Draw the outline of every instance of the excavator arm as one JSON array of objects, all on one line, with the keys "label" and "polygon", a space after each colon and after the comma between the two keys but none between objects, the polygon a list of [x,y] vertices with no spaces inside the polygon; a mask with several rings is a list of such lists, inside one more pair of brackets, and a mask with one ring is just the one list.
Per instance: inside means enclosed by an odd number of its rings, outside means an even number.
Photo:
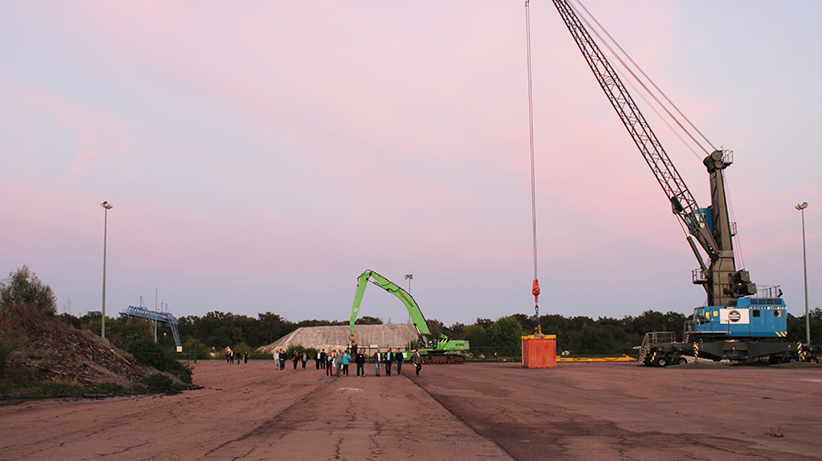
[{"label": "excavator arm", "polygon": [[362,273],[358,278],[357,287],[350,322],[351,339],[354,340],[354,329],[360,306],[367,284],[370,282],[396,296],[403,302],[407,309],[415,326],[422,337],[426,345],[436,344],[432,336],[425,319],[419,307],[411,295],[406,291],[397,285],[374,271],[369,270]]}]

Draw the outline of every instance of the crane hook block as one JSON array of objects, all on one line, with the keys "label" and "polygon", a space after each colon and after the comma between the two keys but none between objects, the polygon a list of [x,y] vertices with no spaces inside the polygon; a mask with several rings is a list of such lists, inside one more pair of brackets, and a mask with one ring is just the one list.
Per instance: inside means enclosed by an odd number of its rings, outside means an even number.
[{"label": "crane hook block", "polygon": [[540,293],[540,289],[538,279],[535,279],[533,283],[532,293],[535,297],[535,302],[538,302],[538,297]]}]

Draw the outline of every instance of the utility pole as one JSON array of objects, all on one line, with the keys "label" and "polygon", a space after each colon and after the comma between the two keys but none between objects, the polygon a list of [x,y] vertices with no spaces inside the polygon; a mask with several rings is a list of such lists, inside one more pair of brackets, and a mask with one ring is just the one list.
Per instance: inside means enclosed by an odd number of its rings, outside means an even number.
[{"label": "utility pole", "polygon": [[801,212],[802,216],[802,230],[803,252],[804,283],[806,328],[806,343],[810,344],[811,340],[810,335],[810,326],[809,317],[808,296],[807,270],[806,253],[805,230],[804,210],[808,207],[808,202],[803,202],[802,204],[798,204],[795,208]]},{"label": "utility pole", "polygon": [[157,342],[157,323],[159,312],[159,308],[157,303],[158,301],[158,288],[156,288],[155,291],[155,308],[154,329],[154,338],[156,344]]}]

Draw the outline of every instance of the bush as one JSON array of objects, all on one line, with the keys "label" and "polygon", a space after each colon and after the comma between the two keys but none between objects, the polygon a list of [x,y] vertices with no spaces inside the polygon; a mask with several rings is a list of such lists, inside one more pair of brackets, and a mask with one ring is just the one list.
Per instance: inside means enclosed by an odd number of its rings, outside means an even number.
[{"label": "bush", "polygon": [[255,350],[249,353],[249,360],[269,360],[273,359],[273,354],[271,353],[266,353],[260,352]]},{"label": "bush", "polygon": [[122,395],[126,393],[126,391],[124,387],[112,382],[105,382],[100,384],[96,387],[96,391],[102,394]]},{"label": "bush", "polygon": [[49,398],[72,397],[82,396],[86,391],[84,387],[76,383],[56,382],[47,381],[38,386],[35,391],[35,396],[39,398]]},{"label": "bush", "polygon": [[182,353],[184,358],[202,360],[210,358],[210,350],[202,343],[196,339],[192,338],[187,341],[183,346],[183,351]]},{"label": "bush", "polygon": [[143,384],[145,384],[151,392],[168,392],[173,390],[173,380],[165,374],[161,373],[156,373],[151,375],[150,375],[143,380]]},{"label": "bush", "polygon": [[235,353],[240,354],[240,356],[246,352],[252,353],[253,349],[248,344],[244,342],[239,342],[241,343],[234,345],[233,349]]},{"label": "bush", "polygon": [[316,352],[316,348],[306,348],[301,345],[291,345],[286,349],[286,353],[289,360],[293,357],[295,350],[300,358],[303,352],[307,352],[309,360],[313,360]]},{"label": "bush", "polygon": [[130,345],[129,352],[134,356],[136,360],[142,363],[153,367],[160,371],[168,372],[177,377],[185,384],[192,384],[192,370],[178,361],[176,359],[171,352],[167,350],[149,338],[142,338],[135,341]]},{"label": "bush", "polygon": [[192,369],[181,363],[172,357],[169,357],[169,362],[167,363],[167,367],[166,371],[174,375],[180,379],[184,383],[189,385],[192,384]]},{"label": "bush", "polygon": [[4,376],[10,355],[17,349],[18,341],[12,339],[12,334],[11,330],[6,330],[0,341],[0,379]]},{"label": "bush", "polygon": [[131,343],[128,350],[134,357],[138,361],[144,364],[155,368],[161,371],[165,371],[166,363],[166,357],[165,350],[159,344],[154,342],[152,338],[141,338]]},{"label": "bush", "polygon": [[56,311],[56,298],[51,288],[47,285],[43,284],[35,274],[30,271],[29,266],[25,265],[14,272],[10,273],[8,277],[0,282],[0,311],[5,312],[11,312],[17,307],[26,305],[35,307],[41,313],[53,315]]}]

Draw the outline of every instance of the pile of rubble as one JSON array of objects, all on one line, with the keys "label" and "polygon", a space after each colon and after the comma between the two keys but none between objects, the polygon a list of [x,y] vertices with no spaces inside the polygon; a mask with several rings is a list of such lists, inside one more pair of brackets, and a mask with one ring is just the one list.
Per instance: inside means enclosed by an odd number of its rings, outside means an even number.
[{"label": "pile of rubble", "polygon": [[12,329],[10,337],[19,344],[10,356],[7,370],[23,370],[38,377],[54,381],[74,382],[90,389],[106,382],[128,387],[140,382],[146,377],[158,371],[139,363],[129,354],[113,346],[107,341],[88,331],[80,330],[61,322],[54,316],[44,316],[26,325],[5,326],[4,330]]}]

